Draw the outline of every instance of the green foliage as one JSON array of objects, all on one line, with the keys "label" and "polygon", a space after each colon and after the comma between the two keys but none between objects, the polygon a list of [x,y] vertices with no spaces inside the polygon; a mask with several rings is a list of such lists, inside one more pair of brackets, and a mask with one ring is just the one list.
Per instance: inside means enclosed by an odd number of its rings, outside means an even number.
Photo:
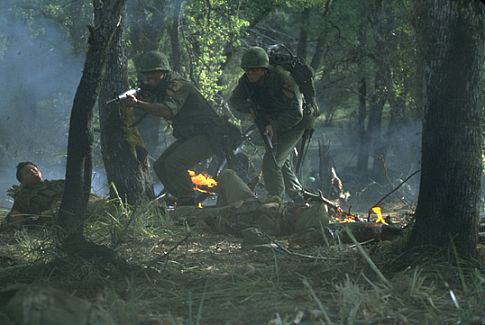
[{"label": "green foliage", "polygon": [[227,59],[225,51],[229,46],[239,46],[242,32],[242,28],[248,25],[247,21],[239,17],[238,4],[234,2],[222,0],[210,0],[208,1],[192,1],[187,3],[183,8],[185,25],[183,26],[187,42],[187,46],[191,63],[191,76],[197,83],[199,88],[204,96],[209,99],[214,100],[217,93],[225,89],[225,86],[219,82],[223,72],[222,68]]}]

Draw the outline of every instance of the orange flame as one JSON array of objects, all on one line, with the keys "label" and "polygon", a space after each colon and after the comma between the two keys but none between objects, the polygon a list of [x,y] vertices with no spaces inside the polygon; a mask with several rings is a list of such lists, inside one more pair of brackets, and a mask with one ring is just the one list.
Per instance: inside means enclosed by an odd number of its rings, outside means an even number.
[{"label": "orange flame", "polygon": [[217,181],[206,174],[205,173],[201,173],[197,174],[196,172],[192,170],[188,170],[188,173],[194,186],[193,185],[193,190],[194,190],[205,193],[211,193],[210,189],[214,188],[218,185]]},{"label": "orange flame", "polygon": [[202,202],[198,202],[197,204],[197,208],[202,209],[203,207]]},{"label": "orange flame", "polygon": [[388,224],[383,217],[382,214],[381,208],[376,206],[377,207],[373,207],[372,210],[377,216],[376,223],[381,223],[387,225],[389,225]]},{"label": "orange flame", "polygon": [[353,215],[347,214],[346,213],[344,217],[344,214],[341,208],[337,208],[337,212],[336,221],[344,223],[356,222],[356,217]]}]

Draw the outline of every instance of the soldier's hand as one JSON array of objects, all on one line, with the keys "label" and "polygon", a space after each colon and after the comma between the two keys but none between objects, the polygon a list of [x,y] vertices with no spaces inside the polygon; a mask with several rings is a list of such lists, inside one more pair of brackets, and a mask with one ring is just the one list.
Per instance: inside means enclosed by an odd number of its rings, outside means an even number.
[{"label": "soldier's hand", "polygon": [[139,101],[136,96],[132,95],[127,95],[127,99],[125,101],[126,105],[132,107],[137,107]]},{"label": "soldier's hand", "polygon": [[272,138],[274,133],[272,126],[269,123],[265,128],[264,134],[269,136],[269,138]]}]

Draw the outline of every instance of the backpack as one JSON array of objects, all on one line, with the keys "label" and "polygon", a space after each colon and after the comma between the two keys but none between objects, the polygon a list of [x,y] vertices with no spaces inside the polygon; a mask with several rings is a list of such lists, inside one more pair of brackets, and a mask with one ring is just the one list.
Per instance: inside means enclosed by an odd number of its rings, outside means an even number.
[{"label": "backpack", "polygon": [[284,44],[276,44],[268,47],[267,50],[270,65],[279,66],[290,72],[291,75],[299,87],[300,91],[303,95],[304,101],[303,109],[304,117],[303,117],[306,130],[307,129],[313,129],[313,125],[315,120],[320,114],[318,106],[316,102],[316,97],[314,83],[314,73],[312,68],[306,63],[304,59],[294,55]]}]

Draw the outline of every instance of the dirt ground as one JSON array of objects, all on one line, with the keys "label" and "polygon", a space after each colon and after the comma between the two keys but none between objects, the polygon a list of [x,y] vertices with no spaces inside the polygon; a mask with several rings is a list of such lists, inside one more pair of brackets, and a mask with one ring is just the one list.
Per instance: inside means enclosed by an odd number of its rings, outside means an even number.
[{"label": "dirt ground", "polygon": [[[86,224],[86,235],[97,243],[113,247],[120,259],[116,261],[92,260],[66,256],[55,245],[55,231],[51,228],[38,225],[0,232],[0,280],[2,289],[28,287],[58,289],[72,297],[80,298],[104,310],[115,324],[479,324],[473,322],[485,315],[481,302],[485,296],[485,276],[480,264],[468,266],[422,259],[415,265],[402,258],[400,251],[401,241],[352,244],[320,245],[304,248],[291,245],[287,238],[275,238],[276,242],[288,251],[275,247],[245,247],[239,238],[211,233],[203,227],[192,228],[171,222],[169,217],[149,209],[138,209],[136,217],[127,210],[94,217]],[[398,205],[383,208],[398,225],[409,219],[409,211]],[[4,296],[0,295],[0,320],[14,317],[5,304]]]}]

